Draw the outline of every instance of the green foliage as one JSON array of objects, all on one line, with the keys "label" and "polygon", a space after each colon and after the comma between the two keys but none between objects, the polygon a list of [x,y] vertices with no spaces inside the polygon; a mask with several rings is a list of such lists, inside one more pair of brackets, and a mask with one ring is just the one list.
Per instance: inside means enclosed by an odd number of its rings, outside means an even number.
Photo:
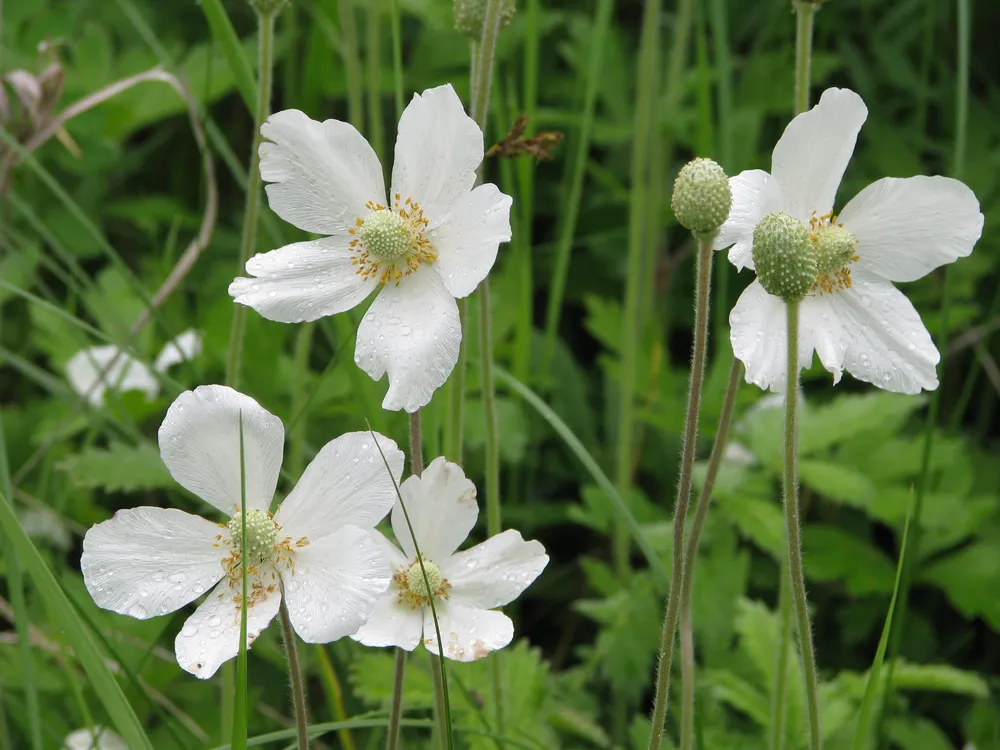
[{"label": "green foliage", "polygon": [[162,489],[174,486],[174,482],[164,466],[157,447],[148,441],[133,446],[120,443],[112,443],[106,448],[89,448],[60,462],[60,468],[67,472],[71,481],[75,486],[88,489],[101,489],[108,492],[134,492],[142,490]]}]

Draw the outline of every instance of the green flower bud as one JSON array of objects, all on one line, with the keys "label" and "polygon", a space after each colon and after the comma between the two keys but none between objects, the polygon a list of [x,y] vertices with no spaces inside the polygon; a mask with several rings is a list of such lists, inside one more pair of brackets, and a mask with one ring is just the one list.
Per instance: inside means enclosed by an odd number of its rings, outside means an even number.
[{"label": "green flower bud", "polygon": [[[486,8],[489,0],[453,0],[453,15],[455,28],[465,36],[478,41],[482,37]],[[501,27],[508,25],[515,15],[516,9],[516,0],[501,0]]]},{"label": "green flower bud", "polygon": [[818,232],[813,235],[813,241],[819,275],[833,274],[848,264],[853,258],[857,242],[854,236],[847,230],[840,226],[833,225],[820,228]]},{"label": "green flower bud", "polygon": [[266,16],[271,16],[276,15],[281,12],[289,0],[249,0],[250,4],[259,15]]},{"label": "green flower bud", "polygon": [[788,302],[800,301],[816,281],[818,270],[817,262],[808,230],[801,222],[787,214],[779,213],[765,216],[756,227],[753,234],[752,255],[758,279],[765,290],[770,294],[781,298]]},{"label": "green flower bud", "polygon": [[728,218],[732,202],[731,192],[728,178],[721,166],[711,159],[696,158],[684,166],[680,171],[675,181],[671,201],[671,207],[679,223],[697,235],[713,235]]}]

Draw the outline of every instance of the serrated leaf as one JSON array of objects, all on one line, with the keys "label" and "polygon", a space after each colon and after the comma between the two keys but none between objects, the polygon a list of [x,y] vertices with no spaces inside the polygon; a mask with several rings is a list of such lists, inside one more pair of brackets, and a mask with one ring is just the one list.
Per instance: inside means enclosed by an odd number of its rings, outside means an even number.
[{"label": "serrated leaf", "polygon": [[895,567],[883,553],[856,536],[837,527],[813,524],[805,527],[802,534],[805,571],[808,578],[820,581],[841,581],[853,596],[863,596],[875,593],[888,594],[892,590]]},{"label": "serrated leaf", "polygon": [[826,498],[854,506],[864,508],[871,504],[876,495],[877,490],[873,482],[862,474],[849,467],[826,461],[805,459],[799,462],[799,475],[801,483]]},{"label": "serrated leaf", "polygon": [[728,500],[722,505],[725,515],[739,530],[742,535],[778,560],[783,557],[785,548],[785,528],[782,510],[774,501],[757,497],[745,497]]},{"label": "serrated leaf", "polygon": [[150,443],[144,442],[137,445],[114,443],[108,449],[90,448],[61,462],[59,467],[69,474],[71,480],[76,486],[91,489],[102,489],[109,492],[126,492],[173,487],[175,483],[161,460],[157,447]]},{"label": "serrated leaf", "polygon": [[878,391],[862,395],[847,394],[839,396],[831,402],[803,412],[800,416],[799,427],[799,449],[802,456],[814,455],[835,445],[861,436],[870,441],[874,435],[894,435],[912,413],[923,406],[924,399],[906,395]]}]

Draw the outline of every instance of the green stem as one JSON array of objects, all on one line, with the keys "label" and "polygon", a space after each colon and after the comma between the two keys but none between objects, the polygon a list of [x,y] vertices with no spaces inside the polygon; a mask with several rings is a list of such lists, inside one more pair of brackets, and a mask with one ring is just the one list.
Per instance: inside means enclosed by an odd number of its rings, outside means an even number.
[{"label": "green stem", "polygon": [[806,701],[810,732],[810,750],[818,750],[822,747],[815,656],[806,593],[801,551],[800,526],[797,479],[797,438],[799,303],[787,304],[787,371],[785,405],[783,494],[787,539],[788,573],[795,610],[806,693]]},{"label": "green stem", "polygon": [[[269,114],[272,82],[274,28],[276,13],[258,13],[258,84],[253,137],[248,174],[244,219],[241,237],[239,272],[243,273],[247,262],[254,253],[261,199],[261,179],[259,171],[259,148],[262,138],[261,127]],[[239,388],[240,372],[245,334],[247,307],[236,304],[231,328],[226,367],[226,383],[235,389]]]},{"label": "green stem", "polygon": [[796,14],[796,39],[795,56],[796,60],[794,98],[794,113],[798,114],[808,109],[810,88],[813,26],[816,9],[816,5],[805,0],[795,0],[794,7]]},{"label": "green stem", "polygon": [[438,657],[428,651],[428,655],[434,693],[434,713],[439,746],[443,749],[447,747],[446,743],[448,735],[448,729],[444,707],[445,700],[444,685]]},{"label": "green stem", "polygon": [[[402,712],[402,699],[403,687],[406,665],[406,652],[397,646],[395,656],[395,665],[386,750],[394,750],[398,747]],[[409,414],[409,430],[411,474],[419,477],[423,471],[423,457],[422,432],[420,410]],[[441,702],[440,704],[435,693],[435,715],[441,720],[444,715]],[[434,670],[432,665],[432,671],[436,681],[440,679],[439,670]]]},{"label": "green stem", "polygon": [[671,673],[681,594],[685,575],[684,528],[689,504],[708,341],[712,248],[711,238],[701,238],[699,244],[696,265],[696,282],[694,338],[691,370],[677,494],[674,511],[671,586],[666,605],[666,611],[660,640],[656,688],[649,745],[649,750],[657,750],[661,747],[669,696]]},{"label": "green stem", "polygon": [[[486,483],[487,535],[493,536],[501,532],[499,439],[493,366],[492,333],[492,320],[489,278],[480,283],[478,294],[479,311],[479,348],[482,400],[484,410]],[[475,84],[472,99],[472,116],[486,137],[496,42],[501,27],[503,4],[502,0],[489,0],[485,8],[483,30],[473,71]],[[496,654],[491,665],[494,699],[495,730],[501,732],[504,725],[503,696],[501,674],[502,655]],[[480,181],[483,172],[480,166]]]},{"label": "green stem", "polygon": [[386,750],[397,750],[399,746],[400,728],[400,722],[402,714],[402,698],[405,673],[407,652],[398,646],[395,651],[393,687],[391,697],[389,718],[388,720]]},{"label": "green stem", "polygon": [[299,326],[296,336],[294,361],[295,365],[291,412],[295,418],[295,423],[291,430],[289,468],[290,475],[297,477],[302,474],[307,420],[303,412],[308,402],[307,380],[315,323],[306,323]]},{"label": "green stem", "polygon": [[685,573],[681,589],[680,610],[680,627],[682,690],[681,750],[691,750],[694,746],[695,678],[695,660],[692,607],[694,575],[700,541],[710,505],[712,491],[725,450],[742,374],[742,363],[734,357],[731,366],[714,444],[709,459],[706,477],[697,502],[692,524],[685,551]]},{"label": "green stem", "polygon": [[368,100],[368,129],[372,145],[381,162],[386,163],[384,127],[382,116],[381,63],[381,24],[379,3],[369,3],[367,7],[366,20],[366,51]]},{"label": "green stem", "polygon": [[309,745],[307,716],[304,687],[299,660],[295,633],[290,620],[285,597],[283,590],[279,610],[284,644],[288,660],[289,677],[293,700],[297,734],[297,744],[298,750],[308,750]]},{"label": "green stem", "polygon": [[341,34],[342,55],[344,62],[347,81],[348,107],[348,114],[350,122],[361,132],[365,132],[363,100],[363,79],[357,41],[357,26],[353,0],[340,0],[339,7]]},{"label": "green stem", "polygon": [[[779,564],[779,640],[771,702],[770,749],[783,750],[786,739],[785,722],[786,718],[787,672],[791,639],[791,621],[792,613],[788,580],[788,556]],[[800,114],[808,109],[810,98],[811,64],[813,25],[816,8],[812,3],[795,0],[794,9],[796,13],[795,74],[793,114]]]}]

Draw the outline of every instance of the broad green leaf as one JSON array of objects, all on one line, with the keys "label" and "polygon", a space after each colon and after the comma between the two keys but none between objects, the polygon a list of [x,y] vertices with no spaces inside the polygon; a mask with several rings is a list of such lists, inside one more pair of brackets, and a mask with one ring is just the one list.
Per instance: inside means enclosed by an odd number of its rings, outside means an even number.
[{"label": "broad green leaf", "polygon": [[883,553],[856,536],[837,527],[812,524],[806,526],[802,532],[804,566],[807,578],[816,581],[838,581],[843,583],[851,595],[858,597],[873,594],[887,594],[892,590],[894,575],[894,566]]},{"label": "broad green leaf", "polygon": [[799,462],[799,477],[802,484],[828,499],[863,508],[867,507],[875,498],[877,490],[873,482],[863,475],[849,467],[822,460],[804,459]]},{"label": "broad green leaf", "polygon": [[60,466],[77,486],[90,489],[101,489],[111,492],[128,492],[171,487],[175,485],[160,457],[158,449],[152,443],[144,442],[137,445],[128,445],[121,443],[113,443],[107,448],[89,448],[62,461]]},{"label": "broad green leaf", "polygon": [[894,684],[904,691],[931,691],[965,695],[984,698],[991,694],[985,679],[976,673],[962,670],[946,664],[915,664],[901,661],[896,663],[894,673]]}]

